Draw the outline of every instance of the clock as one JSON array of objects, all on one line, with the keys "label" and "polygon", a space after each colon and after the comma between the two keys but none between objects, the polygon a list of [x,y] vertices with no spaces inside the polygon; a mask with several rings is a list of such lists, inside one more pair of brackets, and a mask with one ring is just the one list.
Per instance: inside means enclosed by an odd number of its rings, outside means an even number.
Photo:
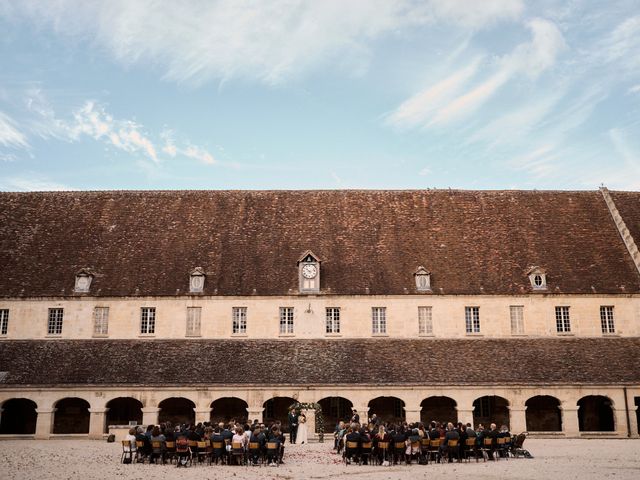
[{"label": "clock", "polygon": [[302,267],[302,274],[305,278],[310,279],[312,279],[316,277],[317,273],[317,268],[315,265],[311,264],[307,264]]}]

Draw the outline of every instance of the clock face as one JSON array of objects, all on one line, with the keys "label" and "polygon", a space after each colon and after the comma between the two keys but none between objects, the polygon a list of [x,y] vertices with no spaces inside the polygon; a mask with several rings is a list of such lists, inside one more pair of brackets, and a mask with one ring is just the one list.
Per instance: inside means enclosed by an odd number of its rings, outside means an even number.
[{"label": "clock face", "polygon": [[315,265],[311,264],[307,264],[303,266],[302,271],[302,275],[306,278],[310,279],[314,278],[317,274],[317,269]]}]

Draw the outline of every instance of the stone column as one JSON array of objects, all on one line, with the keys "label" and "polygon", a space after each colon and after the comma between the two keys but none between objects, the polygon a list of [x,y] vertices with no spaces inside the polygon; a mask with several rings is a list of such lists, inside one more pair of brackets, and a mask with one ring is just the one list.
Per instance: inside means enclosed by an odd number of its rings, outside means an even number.
[{"label": "stone column", "polygon": [[161,408],[155,407],[144,407],[141,409],[143,414],[142,425],[145,427],[149,425],[158,425],[158,415]]},{"label": "stone column", "polygon": [[559,407],[561,410],[562,421],[562,425],[563,433],[568,437],[580,437],[579,427],[578,416],[578,411],[579,407],[576,405],[564,405],[564,404]]},{"label": "stone column", "polygon": [[638,407],[634,405],[629,405],[629,412],[628,412],[630,424],[630,434],[632,438],[636,438],[640,435],[638,431],[637,412]]},{"label": "stone column", "polygon": [[[516,434],[527,431],[526,424],[526,406],[508,406],[509,410],[510,422],[509,428],[512,433]],[[500,425],[497,426],[500,428]]]},{"label": "stone column", "polygon": [[193,409],[195,413],[195,423],[202,423],[210,421],[211,416],[212,408],[209,407],[203,408],[194,407]]},{"label": "stone column", "polygon": [[[612,408],[614,417],[615,434],[623,437],[627,437],[627,435],[632,433],[627,431],[627,411],[623,408]],[[630,408],[630,413],[632,412],[632,408]],[[630,422],[630,426],[634,422]]]},{"label": "stone column", "polygon": [[104,434],[106,419],[106,412],[109,410],[106,408],[91,408],[88,410],[90,414],[89,439],[102,439]]},{"label": "stone column", "polygon": [[420,422],[421,410],[422,409],[418,406],[416,409],[414,405],[410,408],[405,406],[405,410],[406,422],[410,424],[413,423]]},{"label": "stone column", "polygon": [[49,439],[53,429],[54,415],[57,409],[53,408],[49,409],[43,408],[36,408],[37,417],[36,430],[35,435],[35,439]]},{"label": "stone column", "polygon": [[248,414],[248,420],[250,424],[253,423],[253,419],[257,419],[259,423],[263,423],[263,416],[264,408],[260,406],[261,407],[249,407],[246,409]]},{"label": "stone column", "polygon": [[465,426],[469,422],[475,430],[475,426],[473,420],[473,414],[474,408],[472,405],[471,408],[456,407],[458,418],[458,422],[462,422]]}]

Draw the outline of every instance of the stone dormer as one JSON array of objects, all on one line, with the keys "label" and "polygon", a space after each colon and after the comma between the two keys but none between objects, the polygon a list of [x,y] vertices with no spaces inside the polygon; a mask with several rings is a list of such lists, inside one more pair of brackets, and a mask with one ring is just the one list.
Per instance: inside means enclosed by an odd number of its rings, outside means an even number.
[{"label": "stone dormer", "polygon": [[206,275],[204,269],[201,267],[197,267],[190,271],[189,292],[192,293],[203,293]]},{"label": "stone dormer", "polygon": [[297,263],[298,267],[299,287],[299,292],[303,294],[308,293],[320,293],[320,275],[321,259],[310,250],[306,250],[299,258]]},{"label": "stone dormer", "polygon": [[88,293],[93,279],[94,275],[90,269],[86,268],[82,268],[76,273],[75,280],[74,293]]},{"label": "stone dormer", "polygon": [[537,291],[547,291],[547,285],[546,270],[538,266],[532,266],[526,273],[529,279],[532,290]]},{"label": "stone dormer", "polygon": [[424,267],[423,266],[419,266],[413,275],[414,275],[416,290],[419,292],[424,292],[428,293],[432,292],[431,285],[431,272]]}]

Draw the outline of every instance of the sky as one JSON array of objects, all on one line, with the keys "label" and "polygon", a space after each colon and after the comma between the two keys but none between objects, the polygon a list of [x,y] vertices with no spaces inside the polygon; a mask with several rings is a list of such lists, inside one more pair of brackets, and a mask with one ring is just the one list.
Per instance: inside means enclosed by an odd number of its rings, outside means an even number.
[{"label": "sky", "polygon": [[640,190],[640,0],[551,1],[493,0],[255,0],[185,1],[135,0],[0,0],[0,191],[154,189],[390,189],[458,188],[463,189],[597,189]]}]

